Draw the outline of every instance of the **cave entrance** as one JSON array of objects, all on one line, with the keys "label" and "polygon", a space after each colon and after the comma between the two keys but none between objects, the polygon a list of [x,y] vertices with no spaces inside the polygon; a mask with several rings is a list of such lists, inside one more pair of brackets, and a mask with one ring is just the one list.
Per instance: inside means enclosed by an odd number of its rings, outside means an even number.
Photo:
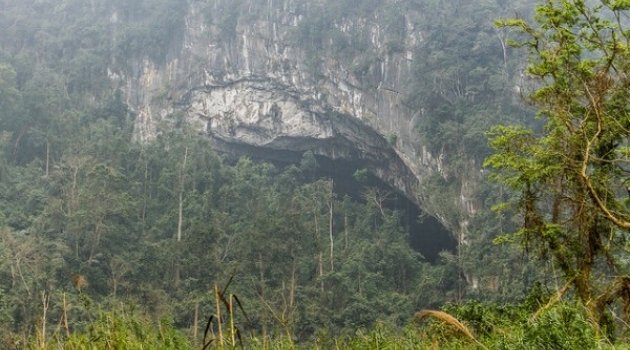
[{"label": "cave entrance", "polygon": [[[401,223],[409,234],[409,243],[412,248],[421,254],[430,262],[436,262],[440,252],[445,251],[455,252],[458,244],[450,232],[435,218],[424,214],[420,208],[400,191],[386,183],[368,171],[364,180],[358,182],[354,175],[357,170],[369,168],[368,164],[362,160],[344,159],[333,159],[323,156],[315,155],[316,164],[314,177],[333,179],[335,193],[339,195],[347,195],[351,198],[358,201],[365,201],[363,195],[368,188],[372,187],[391,194],[390,199],[384,202],[385,206],[389,209],[396,210],[401,213]],[[215,146],[218,151],[233,159],[246,155],[253,160],[269,162],[279,167],[283,167],[295,164],[299,165],[304,157],[305,152],[264,148],[245,144],[227,144],[215,139]]]},{"label": "cave entrance", "polygon": [[368,171],[363,171],[365,178],[358,182],[355,173],[364,169],[365,165],[359,161],[347,160],[334,160],[321,156],[315,156],[318,165],[315,176],[333,179],[335,193],[339,195],[346,195],[357,201],[365,201],[364,194],[368,188],[375,188],[388,194],[387,199],[384,204],[387,209],[396,210],[401,214],[401,223],[409,235],[409,243],[413,249],[419,252],[430,262],[435,262],[442,251],[455,251],[457,244],[451,233],[434,217],[424,214],[417,205],[398,190],[378,178]]}]

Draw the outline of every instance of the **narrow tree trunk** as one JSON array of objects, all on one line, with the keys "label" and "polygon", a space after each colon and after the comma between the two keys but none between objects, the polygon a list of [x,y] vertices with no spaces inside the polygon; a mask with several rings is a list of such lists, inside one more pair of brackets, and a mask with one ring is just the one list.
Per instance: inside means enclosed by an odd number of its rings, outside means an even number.
[{"label": "narrow tree trunk", "polygon": [[[320,239],[319,224],[317,216],[317,211],[315,211],[314,214],[315,224],[315,228],[316,244],[320,246]],[[321,248],[320,247],[318,255],[318,259],[319,277],[321,278],[323,275],[323,253]],[[321,282],[321,287],[322,293],[324,290],[324,285],[322,280]]]},{"label": "narrow tree trunk", "polygon": [[[185,184],[185,170],[187,162],[188,152],[188,147],[185,147],[184,157],[182,163],[179,176],[179,183],[178,206],[178,218],[176,240],[177,244],[179,245],[182,239],[183,215],[183,195]],[[179,284],[180,278],[180,253],[180,246],[176,246],[177,251],[175,255],[175,274],[174,278],[176,288]]]},{"label": "narrow tree trunk", "polygon": [[[77,191],[78,181],[78,177],[79,165],[76,165],[72,170],[72,184],[70,192],[70,196],[68,199],[68,204],[67,213],[68,217],[72,218],[76,208],[78,207]],[[80,230],[75,227],[74,229],[75,247],[75,257],[79,260],[79,248],[80,234],[81,236]]]},{"label": "narrow tree trunk", "polygon": [[[458,268],[462,275],[466,276],[463,266],[462,258],[463,236],[463,228],[460,228],[458,236],[457,257],[457,262]],[[457,301],[459,302],[463,299],[463,294],[462,277],[458,275],[457,282]]]},{"label": "narrow tree trunk", "polygon": [[195,303],[195,307],[194,309],[192,331],[193,344],[195,345],[197,344],[198,332],[199,309],[199,303]]},{"label": "narrow tree trunk", "polygon": [[264,270],[262,254],[260,252],[259,254],[259,271],[260,285],[260,289],[259,293],[262,299],[265,300],[265,289]]},{"label": "narrow tree trunk", "polygon": [[329,211],[329,229],[330,251],[330,262],[331,272],[334,271],[334,248],[333,225],[333,205],[334,207],[333,198],[333,181],[334,180],[330,179],[330,188]]},{"label": "narrow tree trunk", "polygon": [[47,316],[47,312],[49,305],[49,296],[45,291],[43,292],[42,293],[42,307],[43,309],[41,329],[40,346],[41,350],[46,348],[46,334]]},{"label": "narrow tree trunk", "polygon": [[295,258],[292,263],[292,270],[290,287],[289,296],[289,306],[291,310],[292,310],[295,304],[295,300],[296,288],[297,288],[296,283],[296,265]]},{"label": "narrow tree trunk", "polygon": [[94,236],[91,247],[90,252],[90,254],[88,258],[88,265],[91,265],[93,260],[95,259],[96,251],[99,245],[100,245],[100,241],[102,233],[102,229],[104,218],[99,218],[95,225],[95,229]]},{"label": "narrow tree trunk", "polygon": [[224,342],[222,326],[222,319],[221,304],[220,300],[221,298],[219,289],[217,285],[215,284],[214,288],[215,294],[215,298],[216,314],[218,329],[218,340],[220,348],[222,349],[224,345]]},{"label": "narrow tree trunk", "polygon": [[344,251],[348,249],[348,217],[346,213],[344,216]]},{"label": "narrow tree trunk", "polygon": [[147,198],[148,174],[148,161],[149,160],[145,161],[144,181],[143,190],[143,201],[142,216],[141,221],[142,219],[142,228],[143,238],[146,232],[146,216],[148,199]]},{"label": "narrow tree trunk", "polygon": [[11,288],[14,288],[16,283],[17,275],[16,277],[16,272],[14,267],[13,264],[10,264],[9,267],[10,267],[11,281]]},{"label": "narrow tree trunk", "polygon": [[22,282],[26,290],[27,294],[30,298],[31,295],[31,292],[29,287],[22,272],[20,261],[20,258],[16,258],[16,268]]},{"label": "narrow tree trunk", "polygon": [[45,172],[45,177],[48,178],[49,176],[49,169],[50,151],[50,144],[48,139],[46,139],[46,153]]},{"label": "narrow tree trunk", "polygon": [[262,348],[264,349],[268,349],[267,342],[268,332],[267,328],[267,324],[266,320],[264,321],[262,325],[262,332],[263,344]]},{"label": "narrow tree trunk", "polygon": [[507,53],[507,46],[504,38],[500,32],[497,32],[497,36],[501,44],[503,56],[503,60],[504,66],[505,71],[507,71],[507,58],[508,60]]},{"label": "narrow tree trunk", "polygon": [[21,130],[16,139],[14,144],[13,155],[13,160],[16,161],[17,161],[17,157],[19,146],[20,143],[22,138],[26,132],[28,130],[25,128]]},{"label": "narrow tree trunk", "polygon": [[230,293],[228,302],[229,308],[229,314],[230,336],[230,340],[231,344],[230,344],[232,347],[236,347],[236,334],[234,316],[234,308],[233,310],[234,303],[233,305],[234,299],[233,294],[231,294]]},{"label": "narrow tree trunk", "polygon": [[[319,274],[320,280],[323,275],[324,270],[323,267],[323,252],[320,251],[319,255],[318,256]],[[324,292],[324,283],[322,278],[320,288],[321,286],[321,291]]]},{"label": "narrow tree trunk", "polygon": [[185,149],[184,157],[180,173],[179,200],[178,216],[177,235],[177,242],[180,242],[182,237],[183,213],[183,194],[184,190],[185,170],[187,161],[188,153],[188,146]]},{"label": "narrow tree trunk", "polygon": [[67,307],[66,295],[67,294],[63,293],[63,323],[66,336],[68,339],[70,337],[70,333],[69,329],[67,312],[68,306]]}]

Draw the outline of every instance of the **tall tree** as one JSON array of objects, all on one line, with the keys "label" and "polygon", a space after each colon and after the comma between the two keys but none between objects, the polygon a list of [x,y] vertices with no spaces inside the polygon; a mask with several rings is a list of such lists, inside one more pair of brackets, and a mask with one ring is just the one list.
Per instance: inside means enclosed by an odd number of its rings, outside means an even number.
[{"label": "tall tree", "polygon": [[630,210],[628,206],[628,194],[630,190],[630,103],[630,32],[626,27],[630,2],[601,0],[595,7],[582,0],[547,0],[537,6],[535,26],[521,19],[501,20],[499,25],[518,29],[523,37],[517,44],[528,49],[530,53],[528,73],[534,79],[536,87],[530,97],[532,103],[539,108],[539,117],[546,123],[540,132],[521,126],[496,127],[490,137],[494,153],[485,163],[496,170],[495,177],[520,194],[516,203],[522,215],[522,229],[516,234],[524,245],[551,259],[563,272],[568,286],[572,286],[576,296],[587,304],[594,319],[601,324],[605,323],[606,308],[619,300],[630,318],[630,282],[627,239],[630,226]]}]

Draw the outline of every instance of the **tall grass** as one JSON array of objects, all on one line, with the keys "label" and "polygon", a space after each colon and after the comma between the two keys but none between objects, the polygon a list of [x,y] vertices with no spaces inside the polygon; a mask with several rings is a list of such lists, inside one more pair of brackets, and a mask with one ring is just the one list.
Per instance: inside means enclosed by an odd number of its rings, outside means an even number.
[{"label": "tall grass", "polygon": [[443,310],[423,310],[416,314],[415,321],[402,328],[386,323],[379,323],[370,330],[358,330],[353,334],[335,337],[322,334],[312,339],[305,339],[296,344],[292,336],[279,332],[275,338],[266,338],[255,335],[246,336],[235,314],[244,312],[237,297],[215,286],[214,293],[216,309],[207,324],[204,344],[195,346],[187,336],[167,321],[155,322],[137,313],[121,308],[111,311],[100,311],[84,329],[80,330],[70,328],[69,333],[62,331],[51,332],[42,343],[42,337],[35,336],[22,346],[16,345],[16,349],[49,350],[66,350],[119,349],[142,350],[148,349],[167,350],[233,349],[238,348],[258,350],[333,349],[367,350],[372,349],[394,350],[419,349],[442,349],[446,350],[465,349],[496,349],[500,350],[551,349],[555,350],[572,349],[630,349],[627,333],[619,332],[612,338],[604,336],[590,319],[587,308],[580,303],[557,300],[530,305],[526,303],[515,305],[486,305],[474,302],[447,307]]}]

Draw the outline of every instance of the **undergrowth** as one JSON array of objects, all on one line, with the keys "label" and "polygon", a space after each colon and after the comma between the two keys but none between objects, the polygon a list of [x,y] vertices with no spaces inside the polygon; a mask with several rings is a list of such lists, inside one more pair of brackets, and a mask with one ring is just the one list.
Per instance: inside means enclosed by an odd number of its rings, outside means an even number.
[{"label": "undergrowth", "polygon": [[61,331],[43,343],[39,337],[31,339],[26,348],[31,349],[85,350],[90,349],[223,349],[244,348],[258,350],[323,349],[465,349],[555,349],[629,349],[627,328],[617,323],[616,331],[599,329],[589,317],[586,307],[578,302],[564,301],[545,303],[545,299],[539,296],[530,298],[519,304],[511,305],[484,304],[472,301],[459,305],[448,305],[441,311],[425,310],[417,313],[415,318],[402,328],[383,322],[368,330],[358,330],[353,334],[334,337],[321,334],[311,339],[298,341],[284,334],[269,339],[253,335],[243,337],[243,343],[235,344],[216,342],[203,344],[190,339],[189,333],[177,329],[167,321],[155,322],[147,319],[138,314],[121,310],[103,311],[82,330],[65,335]]}]

